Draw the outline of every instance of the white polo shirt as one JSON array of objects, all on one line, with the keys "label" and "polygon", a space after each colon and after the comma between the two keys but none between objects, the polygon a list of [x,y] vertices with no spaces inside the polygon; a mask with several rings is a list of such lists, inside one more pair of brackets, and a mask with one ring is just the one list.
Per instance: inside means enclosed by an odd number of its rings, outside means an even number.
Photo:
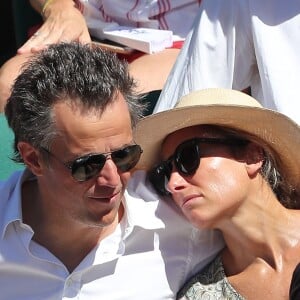
[{"label": "white polo shirt", "polygon": [[300,124],[300,110],[299,90],[300,68],[300,0],[202,0],[200,7],[199,14],[196,18],[192,32],[188,36],[172,70],[154,110],[154,113],[173,108],[181,97],[195,90],[218,87],[242,90],[251,85],[253,95],[264,107],[276,110],[285,114]]},{"label": "white polo shirt", "polygon": [[[26,170],[17,172],[10,177],[6,182],[0,182],[0,283],[1,289],[0,298],[6,300],[21,300],[95,299],[150,300],[175,299],[176,292],[187,279],[214,257],[216,253],[223,246],[223,242],[218,234],[211,231],[200,231],[192,228],[190,224],[179,214],[172,201],[168,204],[164,201],[160,201],[143,182],[144,173],[137,173],[130,183],[131,195],[126,191],[125,215],[114,233],[101,241],[97,247],[87,255],[74,271],[70,274],[64,265],[46,249],[32,240],[33,230],[27,225],[22,222],[21,198],[20,194],[22,182],[30,178],[36,179]],[[143,194],[145,200],[139,198],[138,194]]]}]

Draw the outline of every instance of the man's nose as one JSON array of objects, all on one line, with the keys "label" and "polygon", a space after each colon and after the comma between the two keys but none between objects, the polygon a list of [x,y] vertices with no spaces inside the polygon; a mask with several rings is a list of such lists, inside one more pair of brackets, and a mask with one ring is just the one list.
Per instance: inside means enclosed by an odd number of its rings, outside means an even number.
[{"label": "man's nose", "polygon": [[106,161],[103,167],[99,172],[98,176],[97,177],[98,184],[105,185],[115,186],[119,185],[120,177],[117,166],[115,164],[111,158],[109,157],[107,157]]}]

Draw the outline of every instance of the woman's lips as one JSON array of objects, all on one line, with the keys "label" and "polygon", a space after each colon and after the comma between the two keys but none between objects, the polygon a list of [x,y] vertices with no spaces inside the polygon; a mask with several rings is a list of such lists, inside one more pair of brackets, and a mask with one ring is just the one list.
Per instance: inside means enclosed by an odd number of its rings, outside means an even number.
[{"label": "woman's lips", "polygon": [[189,195],[183,198],[182,205],[183,206],[192,201],[201,197],[202,197],[201,195],[197,194],[191,194],[193,195]]}]

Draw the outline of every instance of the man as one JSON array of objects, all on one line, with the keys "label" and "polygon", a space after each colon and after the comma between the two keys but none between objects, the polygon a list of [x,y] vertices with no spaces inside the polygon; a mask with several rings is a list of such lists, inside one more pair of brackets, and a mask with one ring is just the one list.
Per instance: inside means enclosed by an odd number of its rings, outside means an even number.
[{"label": "man", "polygon": [[[24,162],[27,167],[25,171],[16,173],[0,185],[1,200],[0,205],[1,234],[0,245],[0,268],[1,298],[6,299],[131,299],[173,299],[179,288],[190,275],[209,261],[223,245],[212,231],[198,231],[191,228],[174,207],[159,201],[157,196],[143,184],[143,175],[140,171],[131,182],[131,194],[125,189],[131,173],[143,150],[133,141],[132,130],[141,112],[141,107],[134,92],[135,83],[129,75],[126,66],[113,55],[87,45],[62,43],[52,46],[38,54],[27,66],[16,80],[5,111],[9,124],[15,135],[15,160]],[[144,201],[138,196],[143,193]]]}]

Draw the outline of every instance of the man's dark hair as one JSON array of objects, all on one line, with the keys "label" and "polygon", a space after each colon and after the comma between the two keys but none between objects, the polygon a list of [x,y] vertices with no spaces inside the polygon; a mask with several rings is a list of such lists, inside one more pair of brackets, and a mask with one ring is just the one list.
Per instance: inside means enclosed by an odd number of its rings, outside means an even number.
[{"label": "man's dark hair", "polygon": [[99,47],[72,42],[52,45],[38,54],[25,65],[21,73],[17,78],[13,86],[11,95],[5,108],[5,113],[9,124],[15,135],[14,148],[15,152],[14,161],[23,162],[17,147],[18,141],[26,141],[36,148],[44,147],[48,148],[57,132],[52,112],[55,103],[67,101],[79,106],[84,111],[95,110],[101,114],[109,104],[117,98],[118,93],[122,94],[128,106],[133,127],[142,114],[144,108],[135,91],[136,85],[134,79],[129,75],[127,63],[120,61],[115,54],[100,49]]}]

